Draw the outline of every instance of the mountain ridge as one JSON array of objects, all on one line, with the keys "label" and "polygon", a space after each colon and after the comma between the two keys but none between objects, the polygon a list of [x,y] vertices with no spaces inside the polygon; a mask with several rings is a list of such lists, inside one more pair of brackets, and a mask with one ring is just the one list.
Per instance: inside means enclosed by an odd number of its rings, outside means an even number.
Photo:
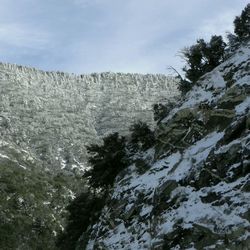
[{"label": "mountain ridge", "polygon": [[[58,158],[62,158],[61,162],[70,157],[72,162],[80,168],[82,164],[86,164],[86,154],[85,145],[89,143],[98,142],[99,138],[104,135],[113,131],[118,131],[122,133],[126,133],[132,123],[138,119],[142,119],[152,125],[154,124],[153,117],[153,110],[152,105],[157,102],[169,98],[173,98],[179,94],[177,87],[177,81],[172,77],[161,75],[153,75],[104,73],[88,75],[73,75],[61,73],[40,71],[33,68],[22,67],[10,64],[0,64],[1,90],[0,105],[1,103],[0,115],[7,129],[4,134],[10,139],[14,139],[13,135],[18,134],[16,142],[23,144],[23,147],[30,148],[39,157],[42,153],[49,162],[62,168],[64,164],[59,162],[52,155],[59,155]],[[51,152],[41,152],[40,147],[49,147]],[[40,142],[36,142],[39,137]],[[119,124],[123,124],[122,128]],[[53,142],[50,138],[54,138]]]}]

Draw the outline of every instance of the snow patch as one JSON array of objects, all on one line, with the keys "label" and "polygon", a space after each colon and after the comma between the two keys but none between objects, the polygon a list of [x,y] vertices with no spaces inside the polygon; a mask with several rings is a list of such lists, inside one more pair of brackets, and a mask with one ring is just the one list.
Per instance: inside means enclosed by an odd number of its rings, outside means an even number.
[{"label": "snow patch", "polygon": [[0,157],[2,158],[11,159],[9,157],[0,153]]},{"label": "snow patch", "polygon": [[[237,115],[241,115],[246,113],[247,109],[250,109],[250,97],[248,96],[244,101],[235,107],[235,110]],[[249,81],[250,83],[250,78]]]}]

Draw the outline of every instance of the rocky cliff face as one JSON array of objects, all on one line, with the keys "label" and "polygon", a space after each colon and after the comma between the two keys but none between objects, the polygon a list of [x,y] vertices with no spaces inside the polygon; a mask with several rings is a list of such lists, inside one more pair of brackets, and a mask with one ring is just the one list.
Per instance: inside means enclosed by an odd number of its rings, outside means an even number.
[{"label": "rocky cliff face", "polygon": [[[140,165],[144,162],[145,167],[143,172],[136,162],[118,176],[114,187],[100,218],[98,223],[88,229],[89,239],[85,247],[89,250],[96,249],[228,249],[249,249],[250,243],[250,111],[250,43],[238,49],[239,50],[225,62],[203,77],[198,83],[158,125],[155,132],[157,139],[155,146],[145,152],[139,159]],[[84,244],[80,244],[78,249],[84,249]],[[82,240],[87,239],[84,233]]]},{"label": "rocky cliff face", "polygon": [[140,119],[153,125],[152,105],[163,100],[174,98],[178,94],[176,81],[172,78],[162,75],[146,75],[134,74],[106,73],[77,76],[63,73],[45,72],[30,68],[7,64],[0,64],[0,132],[2,137],[15,142],[23,148],[32,152],[45,163],[51,166],[65,168],[65,167],[78,169],[84,166],[86,159],[85,144],[98,142],[99,136],[115,131],[125,133],[133,122]]}]

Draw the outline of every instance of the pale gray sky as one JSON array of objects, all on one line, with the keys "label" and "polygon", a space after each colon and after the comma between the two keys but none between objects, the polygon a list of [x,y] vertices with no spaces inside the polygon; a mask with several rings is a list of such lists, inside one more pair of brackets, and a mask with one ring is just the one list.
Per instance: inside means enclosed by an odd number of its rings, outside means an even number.
[{"label": "pale gray sky", "polygon": [[55,70],[78,73],[101,72],[105,71],[151,73],[169,73],[165,70],[170,64],[180,70],[183,63],[177,55],[180,49],[195,42],[197,38],[208,38],[213,34],[224,35],[226,31],[232,31],[234,17],[239,14],[249,1],[245,0],[134,0],[0,0],[0,61],[35,67],[45,70]]}]

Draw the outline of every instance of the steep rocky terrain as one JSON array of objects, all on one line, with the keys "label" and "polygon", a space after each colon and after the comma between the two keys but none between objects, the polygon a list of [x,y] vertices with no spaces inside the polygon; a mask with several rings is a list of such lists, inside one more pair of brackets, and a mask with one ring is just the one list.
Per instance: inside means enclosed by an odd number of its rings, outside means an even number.
[{"label": "steep rocky terrain", "polygon": [[97,224],[93,225],[82,236],[79,249],[139,249],[236,249],[250,249],[250,119],[250,43],[240,48],[229,58],[211,72],[203,76],[198,83],[178,104],[158,125],[155,130],[156,138],[156,145],[145,152],[130,166],[117,177],[115,185],[104,208]]}]

